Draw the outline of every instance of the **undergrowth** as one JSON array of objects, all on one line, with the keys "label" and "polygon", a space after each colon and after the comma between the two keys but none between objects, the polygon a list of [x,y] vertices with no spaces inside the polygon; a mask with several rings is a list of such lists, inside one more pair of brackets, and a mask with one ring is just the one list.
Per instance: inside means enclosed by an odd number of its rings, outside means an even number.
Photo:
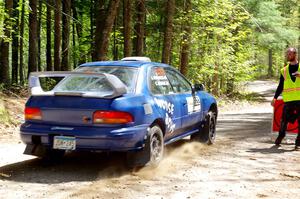
[{"label": "undergrowth", "polygon": [[13,121],[10,116],[7,109],[6,109],[4,104],[3,99],[0,98],[0,122],[5,125],[12,124],[13,122]]}]

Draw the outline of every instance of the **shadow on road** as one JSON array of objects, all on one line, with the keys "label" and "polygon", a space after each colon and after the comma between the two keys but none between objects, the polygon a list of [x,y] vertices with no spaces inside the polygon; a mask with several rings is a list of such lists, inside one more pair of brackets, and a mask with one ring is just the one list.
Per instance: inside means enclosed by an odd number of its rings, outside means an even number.
[{"label": "shadow on road", "polygon": [[226,136],[228,139],[236,141],[241,141],[248,138],[257,138],[266,136],[270,136],[269,135],[271,128],[272,113],[238,113],[236,114],[227,114],[223,116],[221,116],[218,120],[217,128],[217,132],[219,135]]},{"label": "shadow on road", "polygon": [[[37,158],[20,162],[18,162],[0,167],[0,180],[23,182],[30,183],[53,184],[76,181],[88,182],[97,180],[117,177],[117,178],[133,172],[137,172],[140,168],[131,169],[126,166],[126,157],[125,153],[119,153],[115,152],[110,153],[74,152],[65,155],[59,162],[53,163],[46,162]],[[166,151],[170,152],[178,148],[187,143],[191,143],[189,139],[183,139],[171,144],[166,147]]]},{"label": "shadow on road", "polygon": [[272,147],[268,148],[252,148],[247,151],[248,152],[252,152],[266,154],[277,154],[281,153],[290,152],[294,151],[294,149],[289,149],[291,150],[284,149],[274,145]]},{"label": "shadow on road", "polygon": [[105,153],[89,153],[85,152],[83,153],[72,153],[68,154],[59,162],[51,164],[47,163],[46,165],[41,159],[34,159],[7,165],[0,167],[0,180],[5,180],[23,182],[34,183],[51,184],[75,181],[92,181],[98,179],[102,179],[114,177],[119,177],[126,174],[131,171],[125,166],[125,158],[124,154],[118,153],[111,153],[109,156]]}]

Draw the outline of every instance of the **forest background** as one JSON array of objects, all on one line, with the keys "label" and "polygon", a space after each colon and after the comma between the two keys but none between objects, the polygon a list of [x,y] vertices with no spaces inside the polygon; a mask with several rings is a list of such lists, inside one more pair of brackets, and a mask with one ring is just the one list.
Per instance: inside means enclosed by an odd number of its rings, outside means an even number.
[{"label": "forest background", "polygon": [[127,56],[145,56],[150,57],[152,61],[163,62],[171,65],[178,69],[193,82],[204,83],[207,89],[215,95],[223,95],[230,96],[239,89],[239,82],[259,77],[273,77],[278,75],[285,62],[285,49],[290,46],[297,47],[300,51],[300,0],[0,0],[0,89],[26,86],[29,73],[35,71],[72,70],[82,63],[100,60],[118,60]]}]

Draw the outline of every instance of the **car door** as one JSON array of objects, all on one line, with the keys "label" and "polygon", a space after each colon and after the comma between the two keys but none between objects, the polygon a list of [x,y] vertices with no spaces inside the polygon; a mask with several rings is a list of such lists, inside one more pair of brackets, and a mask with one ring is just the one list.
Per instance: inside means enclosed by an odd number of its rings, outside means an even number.
[{"label": "car door", "polygon": [[167,68],[169,69],[166,69],[166,74],[168,78],[176,96],[177,100],[179,101],[178,104],[180,104],[181,114],[181,131],[186,132],[193,129],[198,128],[199,122],[202,118],[200,117],[202,116],[201,111],[201,99],[193,93],[191,85],[179,72],[171,68]]},{"label": "car door", "polygon": [[164,120],[166,127],[166,131],[165,138],[166,140],[175,136],[181,128],[181,103],[180,99],[176,97],[168,79],[166,75],[164,67],[153,66],[151,69],[149,77],[149,88],[151,93],[153,97],[153,101],[154,105]]}]

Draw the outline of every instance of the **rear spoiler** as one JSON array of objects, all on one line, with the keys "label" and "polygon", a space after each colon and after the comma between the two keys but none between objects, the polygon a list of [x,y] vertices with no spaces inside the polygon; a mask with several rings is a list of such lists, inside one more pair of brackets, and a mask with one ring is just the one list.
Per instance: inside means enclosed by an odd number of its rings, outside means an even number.
[{"label": "rear spoiler", "polygon": [[[77,72],[55,71],[48,71],[46,72],[31,72],[29,76],[29,86],[31,93],[32,96],[53,96],[57,95],[72,96],[92,97],[99,98],[109,98],[109,99],[121,96],[127,93],[126,85],[117,77],[114,75],[105,73]],[[64,78],[71,75],[80,75],[89,76],[104,77],[107,82],[108,82],[113,90],[113,92],[108,94],[103,93],[99,92],[56,92],[52,90],[50,91],[44,91],[41,86],[40,79],[40,78],[44,78],[47,77],[52,78],[59,77]]]}]

